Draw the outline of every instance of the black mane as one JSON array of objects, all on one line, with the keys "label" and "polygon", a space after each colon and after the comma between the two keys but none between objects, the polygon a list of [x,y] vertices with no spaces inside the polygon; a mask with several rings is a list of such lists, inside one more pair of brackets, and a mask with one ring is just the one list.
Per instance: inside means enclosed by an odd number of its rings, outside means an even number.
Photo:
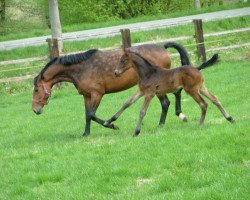
[{"label": "black mane", "polygon": [[98,49],[92,49],[85,52],[76,54],[69,55],[63,56],[62,56],[55,58],[48,62],[37,77],[35,77],[34,81],[34,85],[38,84],[37,83],[37,79],[39,75],[43,76],[44,72],[50,67],[56,64],[61,64],[65,66],[71,66],[69,65],[80,63],[80,62],[88,60],[90,57],[98,51]]},{"label": "black mane", "polygon": [[140,53],[133,51],[129,51],[132,53],[133,53],[139,57],[152,69],[154,70],[152,71],[156,71],[156,68],[159,66],[156,66],[156,65],[152,63],[141,55]]}]

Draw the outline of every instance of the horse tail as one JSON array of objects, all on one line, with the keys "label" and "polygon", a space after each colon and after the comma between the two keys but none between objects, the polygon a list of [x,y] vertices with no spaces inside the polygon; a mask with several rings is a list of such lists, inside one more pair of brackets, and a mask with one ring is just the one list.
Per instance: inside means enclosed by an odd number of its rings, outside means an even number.
[{"label": "horse tail", "polygon": [[181,45],[174,42],[168,42],[164,44],[165,49],[170,48],[174,48],[179,52],[182,66],[185,65],[190,65],[191,63],[187,52],[185,48]]},{"label": "horse tail", "polygon": [[196,68],[199,70],[200,70],[204,69],[213,65],[219,61],[219,57],[218,54],[214,54],[212,58],[207,61],[203,63],[198,67]]}]

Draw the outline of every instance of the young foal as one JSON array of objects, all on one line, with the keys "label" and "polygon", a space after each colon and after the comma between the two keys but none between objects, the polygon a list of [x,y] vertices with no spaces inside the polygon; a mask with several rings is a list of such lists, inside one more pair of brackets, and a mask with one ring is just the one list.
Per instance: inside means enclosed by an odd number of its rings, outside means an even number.
[{"label": "young foal", "polygon": [[[234,122],[233,118],[227,113],[216,96],[215,96],[208,91],[204,84],[204,79],[202,75],[199,70],[203,69],[212,65],[217,62],[218,54],[216,54],[208,61],[204,63],[200,66],[196,68],[191,66],[189,67],[184,66],[178,68],[170,69],[164,69],[152,64],[138,53],[133,51],[129,49],[126,49],[124,54],[121,58],[119,67],[115,71],[116,76],[119,76],[131,67],[133,67],[139,76],[139,85],[140,93],[137,98],[134,99],[134,102],[142,96],[144,96],[144,103],[141,109],[139,121],[137,127],[133,136],[137,136],[140,132],[143,119],[145,115],[150,102],[155,95],[160,99],[166,99],[166,93],[173,93],[183,88],[199,105],[201,109],[202,113],[200,121],[201,127],[204,123],[207,108],[207,104],[201,96],[201,94],[205,96],[211,100],[219,109],[222,113],[226,119],[232,123]],[[166,116],[169,104],[163,104],[165,112],[161,116],[160,124],[165,121]]]}]

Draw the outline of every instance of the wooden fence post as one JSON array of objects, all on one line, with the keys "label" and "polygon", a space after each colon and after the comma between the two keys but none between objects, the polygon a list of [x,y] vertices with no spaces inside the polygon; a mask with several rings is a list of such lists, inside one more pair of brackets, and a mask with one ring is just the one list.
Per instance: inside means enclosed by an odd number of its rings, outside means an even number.
[{"label": "wooden fence post", "polygon": [[52,59],[56,57],[59,57],[59,51],[58,40],[53,38],[54,39],[48,38],[46,40],[48,43],[49,51],[50,59]]},{"label": "wooden fence post", "polygon": [[122,37],[122,48],[126,48],[131,47],[131,41],[130,30],[128,29],[122,29],[120,30]]},{"label": "wooden fence post", "polygon": [[[46,40],[48,43],[49,51],[49,55],[51,61],[53,59],[60,56],[59,53],[59,48],[58,39],[53,38],[51,39],[52,38],[47,38]],[[57,88],[60,88],[62,84],[63,83],[58,83],[54,86]]]},{"label": "wooden fence post", "polygon": [[206,60],[206,55],[204,39],[203,34],[202,20],[200,19],[197,19],[193,20],[193,21],[195,28],[195,34],[194,36],[196,40],[197,49],[197,53],[199,60],[202,56],[202,62],[205,62]]}]

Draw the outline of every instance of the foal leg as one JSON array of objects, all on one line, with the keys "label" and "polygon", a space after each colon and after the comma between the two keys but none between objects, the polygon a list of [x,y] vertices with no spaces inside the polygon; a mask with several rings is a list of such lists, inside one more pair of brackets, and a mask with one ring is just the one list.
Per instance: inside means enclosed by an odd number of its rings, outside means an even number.
[{"label": "foal leg", "polygon": [[187,122],[187,117],[182,113],[181,106],[181,93],[182,89],[181,88],[178,92],[174,93],[176,100],[175,106],[176,114],[182,121]]},{"label": "foal leg", "polygon": [[113,116],[108,120],[107,121],[106,120],[104,124],[107,125],[118,119],[121,114],[130,106],[138,100],[142,95],[141,91],[139,89],[131,98],[127,100],[120,110]]},{"label": "foal leg", "polygon": [[158,98],[160,101],[162,107],[162,111],[160,120],[159,124],[160,126],[165,124],[167,114],[170,103],[169,99],[168,99],[167,95],[163,95],[165,96],[158,96]]},{"label": "foal leg", "polygon": [[202,98],[198,92],[194,91],[190,93],[189,91],[189,93],[193,98],[199,105],[201,109],[202,113],[200,121],[200,126],[203,126],[206,114],[208,104],[207,106],[207,104],[203,98]]},{"label": "foal leg", "polygon": [[200,91],[202,95],[203,95],[210,99],[213,103],[214,104],[217,106],[223,115],[229,122],[233,123],[236,121],[231,117],[233,116],[231,116],[226,112],[218,98],[207,90],[207,88],[203,85]]},{"label": "foal leg", "polygon": [[144,101],[144,103],[141,109],[139,119],[135,132],[133,136],[138,136],[141,130],[142,122],[147,110],[151,100],[152,100],[153,96],[151,95],[147,95],[149,96],[145,96]]}]

